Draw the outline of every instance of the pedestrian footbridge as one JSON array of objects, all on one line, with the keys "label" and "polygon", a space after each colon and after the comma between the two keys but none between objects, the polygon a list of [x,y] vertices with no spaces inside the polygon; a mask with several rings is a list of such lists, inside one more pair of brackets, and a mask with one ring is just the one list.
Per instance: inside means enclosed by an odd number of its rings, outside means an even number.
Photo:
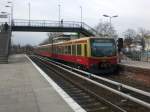
[{"label": "pedestrian footbridge", "polygon": [[60,22],[58,21],[40,20],[21,20],[15,19],[17,20],[13,20],[12,25],[12,31],[19,31],[36,32],[76,32],[81,34],[85,36],[92,36],[96,35],[96,31],[92,28],[83,22],[67,21]]},{"label": "pedestrian footbridge", "polygon": [[97,32],[92,28],[83,22],[67,21],[58,21],[40,20],[31,20],[15,19],[11,21],[11,25],[8,26],[8,23],[7,25],[7,29],[5,23],[0,23],[2,27],[1,26],[0,33],[0,63],[3,62],[1,63],[7,62],[11,41],[11,32],[15,31],[28,32],[74,32],[78,33],[78,37],[80,37],[80,35],[89,36],[93,36],[97,35]]}]

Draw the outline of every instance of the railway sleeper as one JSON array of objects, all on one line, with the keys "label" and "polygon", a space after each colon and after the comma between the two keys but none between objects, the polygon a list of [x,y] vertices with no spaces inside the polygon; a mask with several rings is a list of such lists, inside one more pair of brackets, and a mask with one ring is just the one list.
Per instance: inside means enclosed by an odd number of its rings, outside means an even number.
[{"label": "railway sleeper", "polygon": [[91,104],[99,101],[95,101],[94,99],[85,99],[87,100],[83,99],[85,100],[76,100],[77,102],[81,104],[85,104],[90,103]]},{"label": "railway sleeper", "polygon": [[68,94],[72,94],[70,93],[75,94],[84,94],[82,93],[86,94],[81,90],[74,91],[70,90],[71,91],[66,91]]},{"label": "railway sleeper", "polygon": [[98,108],[103,106],[103,105],[99,103],[100,104],[94,105],[96,104],[90,104],[86,105],[86,104],[81,106],[84,108]]},{"label": "railway sleeper", "polygon": [[[78,90],[80,89],[76,87],[72,85],[73,86],[67,86],[71,84],[66,84],[68,85],[62,87],[65,89],[70,89],[74,90]],[[61,86],[62,86],[62,85],[61,84]]]},{"label": "railway sleeper", "polygon": [[103,106],[96,108],[94,108],[90,109],[92,108],[88,109],[89,108],[85,109],[87,112],[111,112],[111,111],[108,107]]},{"label": "railway sleeper", "polygon": [[91,97],[89,95],[85,94],[69,94],[70,96],[77,97]]},{"label": "railway sleeper", "polygon": [[95,102],[91,104],[87,103],[88,104],[83,104],[83,106],[87,106],[94,105],[101,105],[103,104],[99,102]]},{"label": "railway sleeper", "polygon": [[64,90],[69,91],[79,91],[83,92],[84,91],[77,89],[79,88],[72,88],[66,87],[62,87]]},{"label": "railway sleeper", "polygon": [[80,96],[77,97],[76,95],[75,97],[73,96],[72,95],[73,99],[78,100],[85,100],[94,99],[88,96],[89,97],[83,96],[82,97]]}]

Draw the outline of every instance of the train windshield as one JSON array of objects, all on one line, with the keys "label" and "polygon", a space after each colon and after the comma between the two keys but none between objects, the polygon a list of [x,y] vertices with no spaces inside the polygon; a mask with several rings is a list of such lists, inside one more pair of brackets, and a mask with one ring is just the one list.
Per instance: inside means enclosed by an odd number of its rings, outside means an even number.
[{"label": "train windshield", "polygon": [[102,39],[98,38],[100,39],[91,39],[91,55],[95,57],[110,56],[116,55],[116,50],[115,41],[112,39]]}]

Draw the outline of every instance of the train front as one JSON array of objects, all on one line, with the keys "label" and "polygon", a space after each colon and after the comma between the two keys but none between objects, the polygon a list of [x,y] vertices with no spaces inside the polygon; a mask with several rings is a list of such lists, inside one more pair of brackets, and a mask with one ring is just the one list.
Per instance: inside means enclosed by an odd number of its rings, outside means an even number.
[{"label": "train front", "polygon": [[89,70],[93,73],[99,74],[103,74],[112,73],[116,71],[117,69],[117,52],[116,43],[114,39],[110,38],[91,38],[90,41],[90,55],[91,55],[89,60],[90,68]]}]

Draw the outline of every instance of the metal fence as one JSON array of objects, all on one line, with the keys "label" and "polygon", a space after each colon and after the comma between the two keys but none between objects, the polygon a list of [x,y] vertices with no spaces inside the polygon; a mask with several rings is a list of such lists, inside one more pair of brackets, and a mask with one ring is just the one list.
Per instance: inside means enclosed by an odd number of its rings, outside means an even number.
[{"label": "metal fence", "polygon": [[123,52],[122,59],[122,60],[127,61],[139,61],[146,62],[150,62],[150,51],[148,50],[144,50],[146,51],[135,51]]}]

